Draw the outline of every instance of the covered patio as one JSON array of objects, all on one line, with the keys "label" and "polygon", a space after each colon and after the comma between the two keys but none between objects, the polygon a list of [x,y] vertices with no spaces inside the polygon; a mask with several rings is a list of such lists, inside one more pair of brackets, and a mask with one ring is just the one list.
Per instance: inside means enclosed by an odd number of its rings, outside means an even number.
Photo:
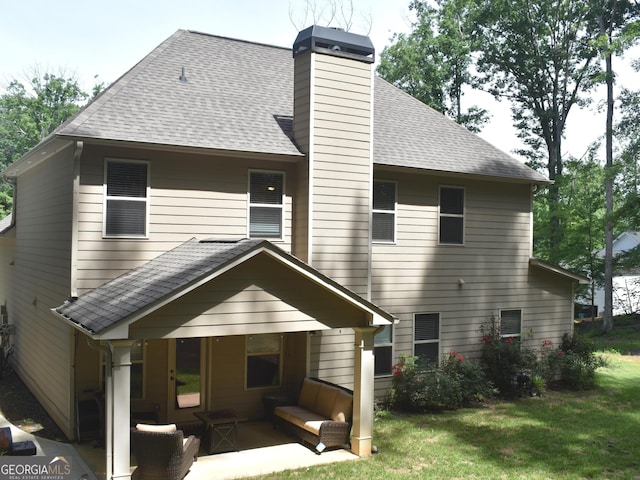
[{"label": "covered patio", "polygon": [[[195,411],[234,405],[247,410],[250,422],[238,426],[239,451],[200,457],[187,478],[211,478],[207,465],[214,469],[216,478],[238,478],[249,475],[247,465],[255,465],[256,475],[274,468],[298,468],[310,464],[371,456],[373,425],[374,384],[374,336],[377,330],[393,321],[391,315],[265,240],[199,241],[194,239],[101,286],[67,302],[53,310],[56,315],[86,335],[93,347],[102,351],[108,368],[104,369],[105,430],[104,479],[130,478],[133,464],[130,451],[132,350],[142,342],[174,342],[178,339],[201,339],[203,348],[211,347],[204,357],[203,391],[198,402],[178,413],[192,418]],[[215,380],[214,375],[225,358],[213,362],[211,352],[223,352],[225,343],[246,342],[257,335],[274,335],[295,337],[291,344],[304,355],[295,377],[287,379],[282,366],[276,376],[281,389],[287,380],[298,381],[307,376],[331,375],[332,370],[343,372],[340,381],[353,389],[353,411],[350,452],[339,450],[317,454],[288,437],[258,434],[256,405],[263,390],[251,387],[247,379],[252,363],[226,361],[233,366],[224,380]],[[314,351],[313,334],[340,335],[342,354],[351,358],[338,368],[324,368]],[[166,397],[167,409],[159,417],[160,422],[174,422],[171,398]],[[171,349],[157,364],[167,366],[167,374],[173,381],[175,364],[165,358],[171,356]],[[268,445],[250,447],[260,437],[271,438]],[[234,393],[232,384],[241,380]],[[220,475],[228,470],[228,477]]]},{"label": "covered patio", "polygon": [[[273,429],[269,423],[257,421],[239,425],[238,432],[239,451],[209,455],[203,450],[184,480],[208,480],[213,478],[222,480],[244,478],[331,463],[357,460],[361,458],[345,449],[331,450],[318,455],[282,432]],[[106,480],[104,456],[106,450],[87,444],[76,445],[77,451],[99,480]],[[135,457],[131,457],[131,472],[135,472]]]}]

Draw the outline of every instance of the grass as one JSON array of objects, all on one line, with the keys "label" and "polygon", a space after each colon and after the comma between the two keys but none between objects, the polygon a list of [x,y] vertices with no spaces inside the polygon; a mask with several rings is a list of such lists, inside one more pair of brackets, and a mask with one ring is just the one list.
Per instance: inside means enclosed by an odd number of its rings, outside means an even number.
[{"label": "grass", "polygon": [[[369,459],[353,462],[346,462],[256,477],[260,479],[332,479],[355,478],[380,479],[541,479],[640,479],[640,357],[608,353],[609,367],[597,373],[597,389],[585,392],[549,392],[543,397],[526,398],[516,402],[492,402],[482,407],[435,414],[406,415],[384,412],[377,417],[374,440],[380,452]],[[635,340],[623,332],[608,336],[606,349],[614,352],[616,334],[621,345],[627,343],[633,351],[640,351],[640,336],[636,332]]]}]

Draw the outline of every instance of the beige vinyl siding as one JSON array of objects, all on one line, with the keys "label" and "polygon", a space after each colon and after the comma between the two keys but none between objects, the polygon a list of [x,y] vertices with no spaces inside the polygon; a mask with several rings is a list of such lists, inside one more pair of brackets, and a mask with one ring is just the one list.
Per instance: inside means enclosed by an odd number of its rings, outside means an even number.
[{"label": "beige vinyl siding", "polygon": [[310,372],[310,376],[322,378],[349,388],[353,388],[354,374],[354,349],[355,335],[352,329],[348,328],[342,328],[317,332],[311,339]]},{"label": "beige vinyl siding", "polygon": [[[369,64],[327,55],[311,54],[313,65],[311,108],[313,116],[311,140],[313,144],[312,175],[313,204],[312,265],[339,282],[363,296],[368,296],[369,234],[371,163],[370,123],[371,119],[371,73]],[[336,251],[342,252],[341,258],[336,258]]]},{"label": "beige vinyl siding", "polygon": [[301,279],[299,275],[265,254],[260,254],[133,324],[130,329],[133,338],[174,338],[184,336],[218,336],[281,332],[313,331],[331,328],[339,322],[346,322],[354,325],[362,325],[365,321],[363,313],[327,291],[318,293],[317,286],[309,280]]},{"label": "beige vinyl siding", "polygon": [[16,323],[15,348],[16,361],[21,378],[64,432],[70,438],[74,437],[73,401],[71,396],[72,384],[71,366],[73,362],[72,335],[70,328],[54,318],[50,309],[61,304],[70,295],[70,288],[73,152],[70,147],[56,154],[53,158],[34,167],[21,175],[18,179],[16,242],[13,271],[11,320]]},{"label": "beige vinyl siding", "polygon": [[[304,259],[316,268],[336,281],[368,299],[369,292],[370,246],[371,145],[371,117],[372,113],[371,64],[322,54],[310,54],[296,56],[295,78],[294,135],[299,146],[309,156],[310,194],[311,238],[307,238],[309,216],[302,217],[300,237],[311,244],[311,252],[304,251]],[[310,374],[349,387],[353,385],[354,358],[353,353],[354,332],[350,329],[339,329],[319,332],[311,337]]]},{"label": "beige vinyl siding", "polygon": [[13,280],[12,280],[14,268],[13,267],[15,243],[15,229],[10,230],[12,231],[6,233],[5,236],[0,236],[0,305],[6,305],[9,310],[11,306],[10,298]]},{"label": "beige vinyl siding", "polygon": [[[239,239],[247,237],[248,175],[250,169],[271,170],[285,173],[285,206],[284,241],[273,242],[287,251],[291,251],[293,191],[296,180],[296,165],[292,162],[278,162],[147,150],[107,148],[87,145],[85,149],[81,171],[80,200],[78,216],[78,290],[80,294],[128,271],[191,238]],[[143,239],[121,238],[102,238],[103,209],[103,175],[105,158],[143,160],[149,163],[150,195],[148,238]]]},{"label": "beige vinyl siding", "polygon": [[[431,175],[409,175],[384,171],[384,179],[398,181],[397,245],[373,244],[372,301],[398,316],[400,322],[394,329],[394,355],[413,354],[413,314],[424,312],[440,313],[440,353],[445,354],[454,349],[468,356],[479,355],[481,327],[489,323],[492,315],[498,316],[501,309],[522,309],[523,334],[531,333],[530,342],[536,345],[547,337],[556,340],[571,327],[569,320],[558,327],[558,318],[570,318],[570,282],[562,278],[549,276],[543,281],[532,273],[529,263],[530,247],[530,186],[477,180],[456,179]],[[441,185],[464,187],[465,191],[465,245],[438,245],[438,192]],[[380,379],[376,383],[377,392],[381,393],[390,380]],[[460,278],[465,282],[461,287],[457,282]]]},{"label": "beige vinyl siding", "polygon": [[[363,296],[369,296],[370,240],[371,140],[370,136],[372,110],[371,65],[357,61],[321,54],[309,53],[295,58],[294,136],[302,151],[308,153],[310,198],[299,197],[298,201],[307,200],[308,216],[300,207],[301,218],[296,217],[298,243],[294,252],[325,274]],[[347,386],[353,386],[353,351],[354,333],[350,328],[319,332],[311,337],[310,374]],[[309,243],[311,252],[305,248]],[[309,220],[312,224],[309,234]]]}]

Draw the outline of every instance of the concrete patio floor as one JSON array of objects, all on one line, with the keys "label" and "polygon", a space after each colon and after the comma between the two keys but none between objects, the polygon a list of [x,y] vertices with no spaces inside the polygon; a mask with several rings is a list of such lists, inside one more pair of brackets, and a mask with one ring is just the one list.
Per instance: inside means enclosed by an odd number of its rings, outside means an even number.
[{"label": "concrete patio floor", "polygon": [[[344,449],[326,451],[318,455],[308,448],[303,446],[282,432],[274,430],[268,422],[249,422],[238,425],[237,435],[239,451],[208,455],[203,450],[184,480],[209,480],[213,478],[217,480],[238,479],[324,464],[358,460],[359,457]],[[10,427],[14,442],[32,440],[37,448],[36,456],[71,458],[72,466],[71,478],[87,480],[105,480],[105,450],[88,443],[76,444],[52,441],[26,432],[8,422],[0,413],[0,427]],[[135,456],[131,457],[132,472],[135,471]]]},{"label": "concrete patio floor", "polygon": [[[209,455],[202,450],[197,462],[194,463],[184,480],[209,480],[214,478],[217,480],[238,479],[323,464],[357,460],[359,457],[344,449],[328,451],[318,455],[282,432],[273,429],[269,423],[259,421],[238,424],[237,435],[239,451]],[[98,480],[105,480],[105,451],[88,444],[74,445]],[[135,457],[131,456],[131,464],[135,466]]]}]

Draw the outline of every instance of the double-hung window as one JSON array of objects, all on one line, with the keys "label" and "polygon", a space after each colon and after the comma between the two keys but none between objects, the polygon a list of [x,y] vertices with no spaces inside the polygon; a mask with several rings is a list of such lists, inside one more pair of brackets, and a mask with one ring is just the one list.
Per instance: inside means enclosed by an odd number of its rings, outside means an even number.
[{"label": "double-hung window", "polygon": [[258,238],[283,239],[284,206],[284,174],[280,172],[251,171],[249,182],[249,238]]},{"label": "double-hung window", "polygon": [[441,186],[439,194],[440,217],[439,220],[439,243],[447,245],[460,245],[464,244],[464,228],[465,194],[464,188],[456,187],[449,187]]},{"label": "double-hung window", "polygon": [[395,242],[396,210],[396,183],[388,181],[374,181],[373,190],[373,215],[372,240],[376,242]]},{"label": "double-hung window", "polygon": [[392,367],[393,345],[392,340],[393,336],[392,325],[386,325],[374,336],[374,354],[375,358],[374,365],[374,372],[376,376],[390,375]]},{"label": "double-hung window", "polygon": [[282,338],[280,334],[259,334],[255,335],[247,336],[246,349],[247,360],[246,367],[246,389],[276,386],[281,385],[282,345]]},{"label": "double-hung window", "polygon": [[147,232],[149,201],[149,167],[148,162],[107,160],[105,164],[104,203],[104,236],[109,237],[147,237]]},{"label": "double-hung window", "polygon": [[427,363],[438,364],[440,351],[439,339],[440,333],[440,315],[437,313],[420,313],[414,315],[414,355],[418,357],[421,363]]},{"label": "double-hung window", "polygon": [[522,321],[522,311],[518,309],[511,310],[500,310],[500,337],[521,337]]}]

